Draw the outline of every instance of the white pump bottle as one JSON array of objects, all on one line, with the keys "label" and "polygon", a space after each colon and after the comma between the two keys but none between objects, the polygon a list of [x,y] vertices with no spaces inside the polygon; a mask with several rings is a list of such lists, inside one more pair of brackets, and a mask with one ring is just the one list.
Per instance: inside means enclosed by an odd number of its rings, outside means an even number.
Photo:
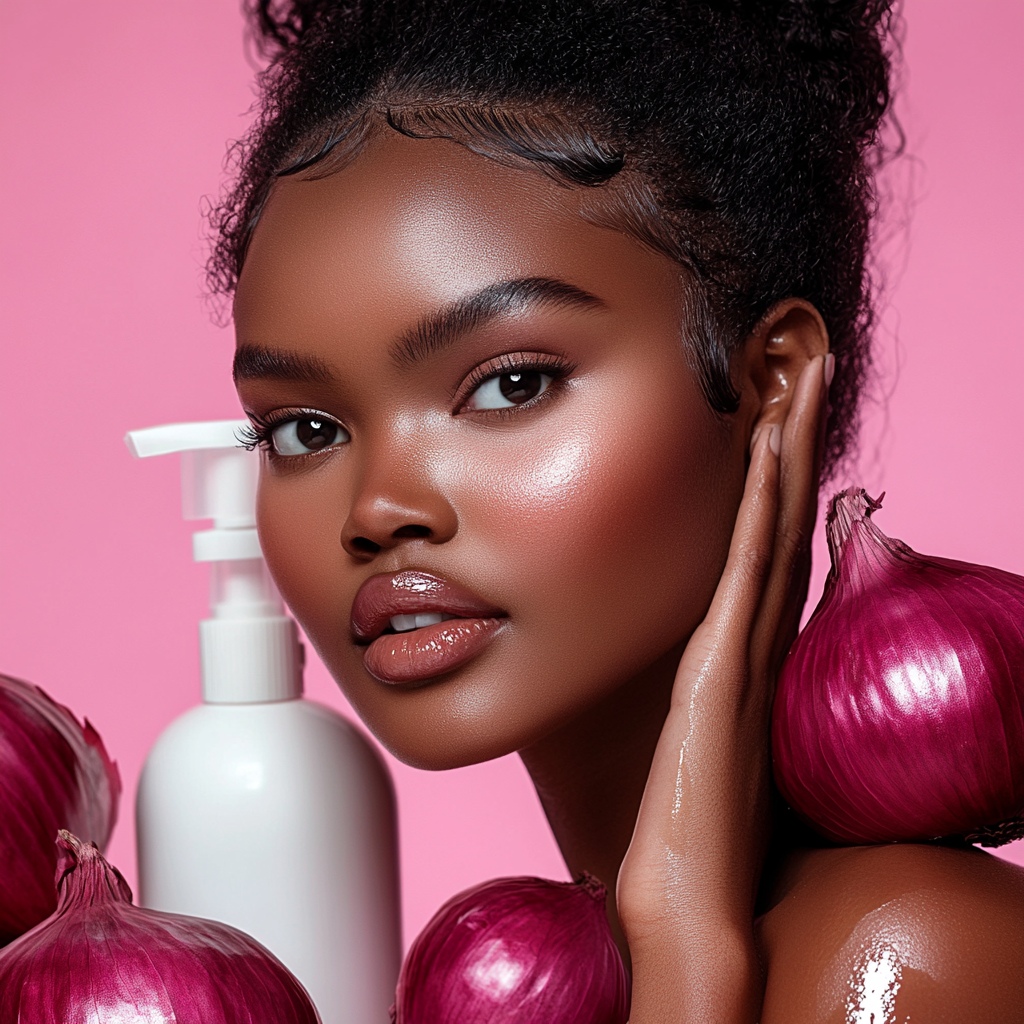
[{"label": "white pump bottle", "polygon": [[128,433],[125,443],[137,458],[182,452],[184,514],[187,519],[213,518],[214,528],[193,535],[194,560],[212,562],[211,618],[200,623],[203,702],[165,729],[150,752],[139,785],[136,810],[141,904],[150,908],[220,920],[245,930],[274,952],[307,988],[325,1024],[387,1024],[401,957],[394,794],[387,768],[362,736],[334,711],[302,698],[302,651],[294,621],[287,616],[264,563],[255,527],[255,498],[259,457],[239,446],[236,435],[244,420],[169,425]]}]

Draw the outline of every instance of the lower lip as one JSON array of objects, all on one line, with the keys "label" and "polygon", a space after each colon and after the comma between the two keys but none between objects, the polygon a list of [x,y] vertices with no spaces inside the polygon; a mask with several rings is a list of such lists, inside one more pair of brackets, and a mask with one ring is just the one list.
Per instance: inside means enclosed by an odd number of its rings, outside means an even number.
[{"label": "lower lip", "polygon": [[364,666],[371,675],[384,683],[404,683],[429,679],[453,671],[476,657],[491,643],[504,624],[504,618],[458,618],[399,634],[386,634],[373,641],[364,653]]}]

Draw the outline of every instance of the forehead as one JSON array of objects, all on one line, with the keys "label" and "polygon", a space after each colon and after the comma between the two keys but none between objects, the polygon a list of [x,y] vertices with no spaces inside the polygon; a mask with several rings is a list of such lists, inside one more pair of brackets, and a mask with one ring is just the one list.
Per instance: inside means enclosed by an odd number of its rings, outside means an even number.
[{"label": "forehead", "polygon": [[319,179],[282,178],[275,186],[252,238],[236,295],[235,318],[240,338],[285,332],[301,336],[327,328],[328,322],[343,319],[347,329],[387,334],[400,331],[415,317],[496,282],[536,276],[565,280],[610,302],[637,300],[636,291],[677,304],[680,284],[678,266],[620,231],[596,225],[583,216],[584,203],[593,201],[583,188],[567,188],[534,170],[508,167],[447,140],[410,139],[390,131],[377,136],[345,168]]}]

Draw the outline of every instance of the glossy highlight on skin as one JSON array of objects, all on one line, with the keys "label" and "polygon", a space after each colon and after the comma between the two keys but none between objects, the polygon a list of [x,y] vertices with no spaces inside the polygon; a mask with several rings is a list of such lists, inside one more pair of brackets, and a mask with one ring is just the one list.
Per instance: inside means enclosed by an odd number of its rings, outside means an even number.
[{"label": "glossy highlight on skin", "polygon": [[900,986],[902,967],[895,951],[881,944],[875,944],[866,954],[864,960],[850,980],[846,1008],[845,1024],[895,1024],[895,1005]]},{"label": "glossy highlight on skin", "polygon": [[916,971],[933,983],[942,981],[943,944],[928,940],[933,929],[932,918],[945,913],[942,894],[931,889],[909,893],[887,902],[861,919],[834,959],[833,978],[849,977],[844,990],[837,986],[823,986],[821,1002],[822,1016],[826,1016],[836,1003],[843,1003],[845,1012],[844,1024],[896,1024],[897,1000],[905,971]]},{"label": "glossy highlight on skin", "polygon": [[1020,912],[1024,883],[1018,868],[979,851],[906,844],[800,851],[780,877],[773,908],[758,924],[762,954],[772,966],[764,1004],[765,1019],[835,1024],[871,1022],[872,1011],[880,1024],[927,1021],[931,1024],[959,1024],[966,1020],[996,1024],[1016,1017],[1006,1008],[1024,1008],[1024,919]]}]

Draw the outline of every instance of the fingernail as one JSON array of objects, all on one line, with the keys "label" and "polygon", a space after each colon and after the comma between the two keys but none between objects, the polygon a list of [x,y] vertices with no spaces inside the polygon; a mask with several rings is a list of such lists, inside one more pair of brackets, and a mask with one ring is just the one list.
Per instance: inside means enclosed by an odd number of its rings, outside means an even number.
[{"label": "fingernail", "polygon": [[824,377],[824,382],[827,389],[830,386],[834,376],[835,366],[835,359],[834,354],[830,353],[825,356],[823,373]]},{"label": "fingernail", "polygon": [[768,443],[774,455],[779,456],[781,449],[781,431],[780,427],[776,425],[772,425],[769,432]]}]

